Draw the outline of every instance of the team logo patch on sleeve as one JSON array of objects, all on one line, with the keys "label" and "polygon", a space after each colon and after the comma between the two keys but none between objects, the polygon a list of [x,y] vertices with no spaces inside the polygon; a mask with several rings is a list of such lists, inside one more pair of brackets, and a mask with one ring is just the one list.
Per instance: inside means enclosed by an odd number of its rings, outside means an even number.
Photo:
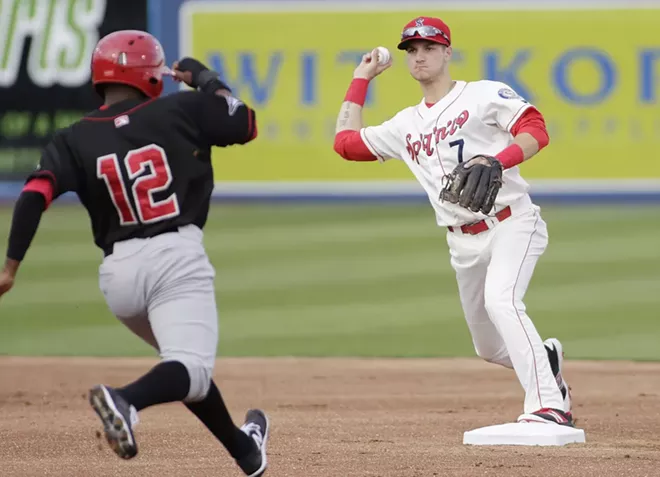
[{"label": "team logo patch on sleeve", "polygon": [[503,88],[498,91],[498,95],[504,99],[519,99],[523,101],[525,101],[523,98],[514,91],[508,88]]},{"label": "team logo patch on sleeve", "polygon": [[114,119],[114,123],[116,128],[119,128],[127,125],[131,122],[130,121],[129,117],[126,115],[122,115]]},{"label": "team logo patch on sleeve", "polygon": [[242,104],[243,106],[243,102],[236,98],[232,96],[225,96],[226,100],[228,104],[228,112],[229,116],[233,116],[237,110]]}]

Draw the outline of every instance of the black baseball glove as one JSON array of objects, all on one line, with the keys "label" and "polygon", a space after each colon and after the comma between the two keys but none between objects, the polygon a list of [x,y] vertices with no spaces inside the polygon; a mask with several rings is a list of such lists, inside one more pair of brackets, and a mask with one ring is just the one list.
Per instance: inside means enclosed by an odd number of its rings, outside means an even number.
[{"label": "black baseball glove", "polygon": [[440,194],[440,199],[469,209],[474,212],[490,213],[494,205],[498,193],[502,185],[502,178],[503,170],[502,165],[497,158],[485,155],[477,155],[466,162],[459,164],[446,179],[446,183]]}]

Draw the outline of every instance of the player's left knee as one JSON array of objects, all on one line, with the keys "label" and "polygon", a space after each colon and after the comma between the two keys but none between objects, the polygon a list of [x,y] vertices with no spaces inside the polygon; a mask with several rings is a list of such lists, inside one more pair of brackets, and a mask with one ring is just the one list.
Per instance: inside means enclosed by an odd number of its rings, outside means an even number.
[{"label": "player's left knee", "polygon": [[495,349],[491,347],[479,347],[475,346],[475,351],[479,357],[487,362],[508,367],[512,367],[507,348],[504,345],[498,349]]},{"label": "player's left knee", "polygon": [[521,299],[513,295],[512,289],[504,290],[494,287],[490,290],[486,288],[484,299],[485,303],[485,307],[491,319],[495,319],[501,315],[514,313],[524,311],[525,307]]},{"label": "player's left knee", "polygon": [[492,362],[495,358],[497,351],[492,349],[493,348],[487,347],[475,346],[475,351],[478,357],[488,362]]},{"label": "player's left knee", "polygon": [[186,367],[188,371],[190,379],[190,387],[189,392],[183,402],[198,402],[205,399],[209,391],[212,379],[213,367],[199,360],[193,359],[186,359],[183,363]]}]

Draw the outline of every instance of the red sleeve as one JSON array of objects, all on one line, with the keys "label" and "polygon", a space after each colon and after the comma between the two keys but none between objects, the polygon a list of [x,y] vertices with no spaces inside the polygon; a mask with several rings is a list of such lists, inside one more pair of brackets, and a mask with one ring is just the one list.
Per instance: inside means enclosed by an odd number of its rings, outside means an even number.
[{"label": "red sleeve", "polygon": [[256,119],[256,113],[251,108],[248,113],[248,131],[252,131],[247,142],[249,142],[256,138],[258,134],[257,124]]},{"label": "red sleeve", "polygon": [[536,108],[530,108],[524,112],[511,129],[511,133],[514,137],[524,132],[529,134],[536,139],[539,144],[539,151],[549,144],[549,137],[543,116]]},{"label": "red sleeve", "polygon": [[342,157],[347,160],[356,161],[374,161],[378,159],[368,148],[362,139],[359,131],[349,130],[345,130],[336,134],[334,142],[334,150]]},{"label": "red sleeve", "polygon": [[54,193],[54,187],[52,181],[47,178],[42,177],[38,177],[29,180],[24,187],[22,191],[25,192],[36,192],[40,193],[44,196],[45,202],[45,208],[49,208],[48,207],[52,201]]}]

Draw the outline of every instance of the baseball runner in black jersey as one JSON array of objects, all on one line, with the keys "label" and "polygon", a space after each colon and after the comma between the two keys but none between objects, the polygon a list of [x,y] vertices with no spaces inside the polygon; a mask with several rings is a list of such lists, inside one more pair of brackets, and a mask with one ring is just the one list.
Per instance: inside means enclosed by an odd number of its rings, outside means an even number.
[{"label": "baseball runner in black jersey", "polygon": [[[105,255],[100,268],[100,287],[113,314],[132,331],[158,350],[162,361],[143,377],[119,389],[100,384],[90,389],[89,402],[102,421],[109,444],[120,457],[130,459],[138,453],[133,430],[140,410],[157,404],[182,401],[222,443],[246,475],[257,477],[265,472],[269,420],[261,410],[249,410],[242,428],[236,427],[212,378],[218,339],[218,325],[214,289],[215,272],[201,243],[214,183],[210,148],[246,144],[257,136],[255,112],[236,98],[216,74],[193,58],[184,58],[168,70],[160,43],[152,36],[142,31],[119,31],[100,39],[92,56],[92,81],[105,104],[66,129],[57,132],[43,152],[38,168],[30,175],[14,209],[5,268],[0,274],[0,297],[12,287],[20,264],[37,230],[41,216],[53,200],[67,192],[76,193],[89,214],[95,242]],[[160,97],[165,75],[196,89]]]}]

